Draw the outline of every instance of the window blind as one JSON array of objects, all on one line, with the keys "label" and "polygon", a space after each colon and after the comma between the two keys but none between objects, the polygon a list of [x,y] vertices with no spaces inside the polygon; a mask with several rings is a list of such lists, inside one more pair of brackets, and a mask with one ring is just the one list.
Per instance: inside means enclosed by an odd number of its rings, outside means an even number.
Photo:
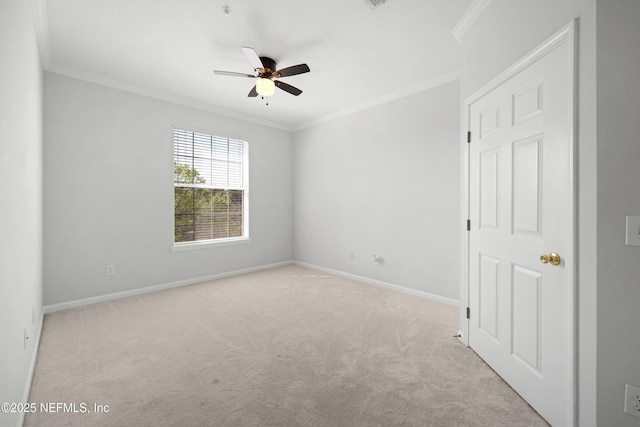
[{"label": "window blind", "polygon": [[[197,173],[203,182],[191,182],[191,184],[201,184],[206,188],[244,189],[244,141],[226,138],[175,128],[174,133],[174,159],[175,163],[188,166]],[[175,177],[178,182],[179,177]]]},{"label": "window blind", "polygon": [[175,217],[174,242],[184,242],[234,238],[246,236],[246,202],[247,184],[245,180],[246,142],[182,129],[174,128],[174,213]]}]

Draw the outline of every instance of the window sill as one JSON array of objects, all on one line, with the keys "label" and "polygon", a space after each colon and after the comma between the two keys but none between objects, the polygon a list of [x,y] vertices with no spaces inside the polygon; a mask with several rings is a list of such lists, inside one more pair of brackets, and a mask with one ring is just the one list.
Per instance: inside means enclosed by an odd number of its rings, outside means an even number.
[{"label": "window sill", "polygon": [[247,237],[242,238],[224,239],[202,241],[196,242],[174,243],[171,247],[171,252],[178,252],[202,249],[206,249],[225,246],[250,243],[251,239]]}]

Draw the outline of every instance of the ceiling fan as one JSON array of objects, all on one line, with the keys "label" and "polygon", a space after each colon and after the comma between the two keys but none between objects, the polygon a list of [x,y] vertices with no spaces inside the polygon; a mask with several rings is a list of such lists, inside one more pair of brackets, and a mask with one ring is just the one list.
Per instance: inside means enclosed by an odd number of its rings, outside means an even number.
[{"label": "ceiling fan", "polygon": [[265,96],[269,96],[273,95],[276,87],[296,96],[301,94],[302,90],[276,79],[305,73],[311,71],[307,64],[300,64],[276,70],[276,62],[272,59],[268,57],[260,57],[251,47],[242,47],[242,49],[254,69],[255,73],[251,74],[218,70],[214,70],[214,74],[239,77],[257,78],[256,84],[248,94],[248,97]]}]

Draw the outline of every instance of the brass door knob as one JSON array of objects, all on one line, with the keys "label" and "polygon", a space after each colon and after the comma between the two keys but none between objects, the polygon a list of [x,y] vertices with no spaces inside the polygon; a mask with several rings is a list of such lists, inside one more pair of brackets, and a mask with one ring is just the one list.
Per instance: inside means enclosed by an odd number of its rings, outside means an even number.
[{"label": "brass door knob", "polygon": [[555,266],[559,265],[561,261],[561,258],[557,253],[553,252],[549,254],[544,254],[540,256],[540,261],[544,264],[550,263],[550,264]]}]

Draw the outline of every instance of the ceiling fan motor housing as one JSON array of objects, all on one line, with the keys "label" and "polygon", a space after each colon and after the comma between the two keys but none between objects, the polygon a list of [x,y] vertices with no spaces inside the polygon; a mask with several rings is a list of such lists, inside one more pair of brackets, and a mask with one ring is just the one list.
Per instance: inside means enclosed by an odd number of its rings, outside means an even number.
[{"label": "ceiling fan motor housing", "polygon": [[276,71],[276,63],[272,58],[266,57],[260,57],[260,59],[263,65],[265,70],[270,70],[266,72],[270,75],[272,75],[270,74]]}]

